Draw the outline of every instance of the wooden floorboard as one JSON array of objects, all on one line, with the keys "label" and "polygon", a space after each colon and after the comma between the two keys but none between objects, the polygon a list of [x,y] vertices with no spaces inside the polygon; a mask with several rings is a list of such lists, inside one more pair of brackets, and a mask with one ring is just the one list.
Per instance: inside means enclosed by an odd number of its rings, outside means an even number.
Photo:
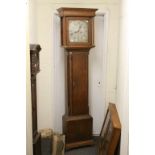
[{"label": "wooden floorboard", "polygon": [[[97,146],[95,142],[95,145],[91,146],[83,147],[78,148],[69,150],[67,151],[65,151],[65,155],[97,155]],[[47,139],[42,139],[42,145],[41,147],[42,151],[42,155],[52,155],[51,150],[52,152],[51,148],[51,144],[52,146],[51,140]],[[98,137],[96,138],[95,136],[94,140],[97,141]]]},{"label": "wooden floorboard", "polygon": [[97,155],[97,148],[95,144],[94,146],[86,147],[78,148],[70,150],[65,152],[65,155]]}]

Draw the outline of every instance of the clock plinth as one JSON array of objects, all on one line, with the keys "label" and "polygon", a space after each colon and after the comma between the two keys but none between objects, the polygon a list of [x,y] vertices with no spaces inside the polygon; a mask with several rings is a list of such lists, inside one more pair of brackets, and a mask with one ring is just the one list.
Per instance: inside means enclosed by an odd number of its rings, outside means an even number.
[{"label": "clock plinth", "polygon": [[91,116],[90,115],[86,115],[70,116],[64,115],[63,118],[63,132],[66,136],[66,149],[69,149],[77,147],[89,145],[93,145],[94,143],[94,141],[92,139],[92,122],[93,120]]},{"label": "clock plinth", "polygon": [[94,18],[96,9],[74,8],[59,8],[58,11],[61,18],[61,42],[63,47],[65,48],[67,69],[66,73],[67,77],[67,96],[66,111],[63,117],[63,132],[66,136],[66,149],[69,149],[77,147],[89,145],[93,145],[94,143],[92,138],[93,120],[89,113],[88,94],[88,57],[90,48],[94,47]]}]

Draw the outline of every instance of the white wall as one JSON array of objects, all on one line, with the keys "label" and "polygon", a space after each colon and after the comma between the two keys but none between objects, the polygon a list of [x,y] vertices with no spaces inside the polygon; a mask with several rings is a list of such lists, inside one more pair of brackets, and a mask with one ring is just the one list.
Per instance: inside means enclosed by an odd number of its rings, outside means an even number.
[{"label": "white wall", "polygon": [[[29,42],[30,41],[29,34],[29,17],[26,18],[27,22],[27,25],[26,38],[27,36],[26,41],[26,46],[27,44],[26,49],[26,155],[33,155],[32,140],[32,115],[31,98],[31,84],[30,77],[31,79],[30,72],[30,59]],[[30,9],[30,5],[29,4],[27,9]],[[28,14],[27,17],[29,14],[28,12]]]},{"label": "white wall", "polygon": [[36,19],[37,13],[36,0],[30,0],[29,3],[29,35],[30,33],[29,39],[30,43],[37,43],[37,33],[36,28],[37,22],[36,24],[37,17]]},{"label": "white wall", "polygon": [[[107,0],[103,1],[99,0],[85,1],[79,0],[74,2],[70,0],[63,1],[57,0],[53,1],[47,0],[45,1],[41,0],[36,1],[35,16],[35,21],[33,25],[31,25],[35,31],[34,33],[30,34],[30,38],[33,38],[32,41],[40,44],[42,48],[40,55],[40,64],[41,72],[37,76],[38,83],[37,87],[38,99],[38,125],[39,129],[44,128],[52,128],[61,131],[61,127],[62,121],[56,121],[62,119],[56,114],[62,115],[64,112],[64,105],[62,105],[64,98],[60,93],[56,93],[56,88],[54,88],[54,74],[55,69],[54,60],[54,53],[58,51],[54,51],[55,38],[53,38],[54,30],[54,14],[57,8],[62,7],[81,7],[98,8],[100,12],[109,14],[106,18],[107,22],[105,26],[107,26],[106,37],[107,39],[105,46],[106,51],[104,51],[106,54],[106,66],[105,79],[106,83],[104,86],[105,90],[103,90],[103,97],[105,93],[105,98],[104,98],[106,106],[108,105],[108,102],[116,102],[116,93],[117,59],[118,44],[119,28],[119,16],[120,4],[119,0],[113,0],[109,1]],[[95,106],[98,107],[95,111],[101,112],[105,111],[101,109],[102,105],[101,106]],[[57,94],[57,101],[55,102],[54,98],[54,94]],[[98,120],[96,117],[93,119]],[[34,35],[34,37],[31,37],[31,35]],[[56,62],[61,60],[55,60]],[[61,104],[58,102],[61,101]],[[98,103],[94,103],[94,105]],[[99,127],[97,130],[99,131]],[[104,109],[104,102],[103,107]]]},{"label": "white wall", "polygon": [[98,135],[100,132],[103,122],[105,114],[106,106],[106,97],[105,93],[106,89],[105,90],[106,80],[106,70],[107,44],[107,30],[108,14],[107,12],[101,13],[97,12],[96,15],[94,22],[95,24],[95,36],[94,34],[95,42],[95,48],[92,48],[89,53],[89,103],[90,113],[93,118],[93,133],[94,135]]},{"label": "white wall", "polygon": [[117,84],[117,99],[116,104],[120,118],[121,124],[122,124],[121,143],[120,155],[128,155],[128,151],[129,129],[129,105],[128,90],[129,86],[128,85],[128,50],[127,37],[127,31],[128,33],[126,22],[128,17],[127,15],[126,4],[123,3],[121,13],[121,24],[120,46],[118,56],[118,74],[117,79],[118,77]]},{"label": "white wall", "polygon": [[[31,104],[31,89],[30,85],[31,87],[30,82],[30,63],[29,46],[27,46],[26,57],[26,69],[27,67],[26,72],[26,154],[28,155],[32,155],[32,119]],[[27,39],[27,45],[29,45],[29,41]]]}]

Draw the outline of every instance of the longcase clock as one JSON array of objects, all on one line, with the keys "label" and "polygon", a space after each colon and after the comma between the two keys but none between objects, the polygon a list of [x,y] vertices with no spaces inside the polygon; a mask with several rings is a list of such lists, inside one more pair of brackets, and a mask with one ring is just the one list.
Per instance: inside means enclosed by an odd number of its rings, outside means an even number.
[{"label": "longcase clock", "polygon": [[63,132],[66,136],[66,149],[89,145],[93,144],[92,136],[93,118],[89,115],[88,92],[88,59],[89,51],[94,45],[94,19],[95,13],[97,9],[83,8],[59,8],[58,10],[61,21],[61,45],[65,48],[66,62],[67,69],[66,72],[67,78],[66,76],[67,82],[67,96],[66,111],[63,117]]},{"label": "longcase clock", "polygon": [[37,122],[37,85],[36,76],[38,72],[39,74],[40,68],[39,57],[39,53],[41,49],[40,45],[36,44],[30,44],[30,57],[31,73],[31,92],[32,108],[32,125],[33,141],[33,155],[41,155],[41,135],[38,131]]}]

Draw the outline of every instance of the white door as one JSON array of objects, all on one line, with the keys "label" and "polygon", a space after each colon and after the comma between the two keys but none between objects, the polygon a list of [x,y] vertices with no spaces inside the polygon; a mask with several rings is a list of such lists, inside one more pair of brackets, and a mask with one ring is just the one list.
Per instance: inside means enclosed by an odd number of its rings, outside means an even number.
[{"label": "white door", "polygon": [[96,16],[95,19],[95,48],[94,48],[90,50],[89,59],[89,100],[90,114],[92,115],[93,119],[93,134],[97,135],[100,133],[104,118],[105,114],[105,89],[106,85],[105,81],[106,65],[106,58],[105,43],[104,24],[104,16]]}]

